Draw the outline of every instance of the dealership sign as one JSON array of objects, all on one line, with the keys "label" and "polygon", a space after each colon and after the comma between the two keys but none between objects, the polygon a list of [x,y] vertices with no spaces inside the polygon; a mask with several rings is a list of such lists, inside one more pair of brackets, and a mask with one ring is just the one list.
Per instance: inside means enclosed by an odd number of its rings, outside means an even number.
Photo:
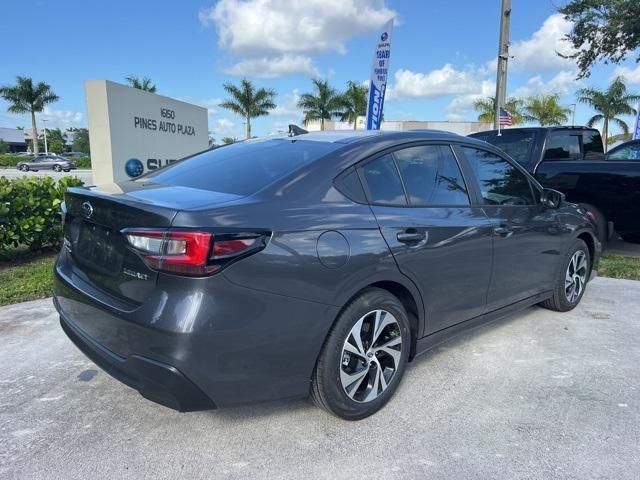
[{"label": "dealership sign", "polygon": [[93,175],[94,183],[99,184],[117,182],[137,177],[145,172],[164,166],[186,156],[208,148],[208,125],[207,110],[201,107],[104,80],[90,80],[85,82]]},{"label": "dealership sign", "polygon": [[380,129],[386,87],[388,74],[393,26],[393,19],[390,19],[385,25],[379,37],[373,61],[370,78],[368,105],[367,106],[366,126],[367,130],[376,130]]}]

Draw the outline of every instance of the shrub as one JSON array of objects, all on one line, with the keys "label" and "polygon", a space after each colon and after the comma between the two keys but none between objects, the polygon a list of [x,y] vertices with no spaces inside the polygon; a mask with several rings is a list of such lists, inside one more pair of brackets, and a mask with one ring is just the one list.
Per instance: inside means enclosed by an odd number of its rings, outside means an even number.
[{"label": "shrub", "polygon": [[0,155],[0,167],[15,167],[19,161],[23,160],[28,157],[24,157],[13,155]]},{"label": "shrub", "polygon": [[20,245],[24,245],[33,250],[46,246],[56,245],[61,237],[62,231],[60,212],[60,206],[67,188],[77,186],[82,186],[83,182],[77,177],[65,177],[57,181],[47,176],[40,177],[25,177],[9,180],[4,177],[0,177],[0,250],[6,250],[14,248]]},{"label": "shrub", "polygon": [[90,157],[79,157],[72,159],[75,161],[77,169],[90,169],[91,167],[91,162]]}]

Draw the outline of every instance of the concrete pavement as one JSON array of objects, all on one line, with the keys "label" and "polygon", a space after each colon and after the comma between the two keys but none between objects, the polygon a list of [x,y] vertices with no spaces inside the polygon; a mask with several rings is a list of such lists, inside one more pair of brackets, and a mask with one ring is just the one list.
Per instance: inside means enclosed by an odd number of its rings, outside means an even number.
[{"label": "concrete pavement", "polygon": [[22,172],[14,168],[8,168],[0,168],[0,177],[3,176],[9,179],[13,179],[21,176],[25,176],[29,177],[34,176],[50,176],[57,180],[65,176],[73,176],[81,178],[84,181],[85,185],[91,185],[93,182],[91,169],[79,169],[68,172],[62,172],[58,173],[50,170],[34,172],[32,171],[26,172]]},{"label": "concrete pavement", "polygon": [[81,354],[60,330],[50,299],[0,308],[0,455],[0,479],[95,479],[340,478],[563,479],[640,479],[640,282],[598,278],[591,283],[581,305],[571,313],[559,314],[536,307],[452,339],[412,364],[390,405],[374,416],[354,424],[332,417],[302,399],[226,410],[181,414],[153,404],[102,372]]}]

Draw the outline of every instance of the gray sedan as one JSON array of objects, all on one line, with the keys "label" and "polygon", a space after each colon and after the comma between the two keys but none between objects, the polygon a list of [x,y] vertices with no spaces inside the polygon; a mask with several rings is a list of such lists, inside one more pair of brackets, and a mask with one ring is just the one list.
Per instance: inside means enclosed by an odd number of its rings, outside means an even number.
[{"label": "gray sedan", "polygon": [[34,171],[51,169],[57,172],[65,171],[66,172],[77,168],[75,162],[69,159],[56,155],[42,155],[35,157],[32,159],[19,162],[16,166],[19,170],[26,172],[27,171]]}]

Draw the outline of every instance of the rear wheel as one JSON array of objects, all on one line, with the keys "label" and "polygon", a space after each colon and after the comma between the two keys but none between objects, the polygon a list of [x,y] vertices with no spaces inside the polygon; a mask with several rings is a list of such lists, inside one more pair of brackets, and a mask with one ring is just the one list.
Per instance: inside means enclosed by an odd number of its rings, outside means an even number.
[{"label": "rear wheel", "polygon": [[25,164],[24,164],[20,166],[20,170],[24,172],[30,171],[29,170],[29,166]]},{"label": "rear wheel", "polygon": [[564,258],[563,267],[554,287],[554,292],[551,298],[539,304],[546,308],[556,311],[563,312],[571,310],[578,305],[585,291],[590,272],[590,264],[591,260],[589,250],[584,240],[576,239],[573,243],[567,254]]},{"label": "rear wheel", "polygon": [[384,406],[394,393],[405,371],[411,344],[411,332],[406,312],[397,298],[385,290],[372,288],[365,291],[349,304],[337,319],[324,344],[312,378],[311,395],[316,405],[342,418],[349,420],[358,420],[373,414]]},{"label": "rear wheel", "polygon": [[56,172],[60,172],[62,171],[62,167],[61,166],[56,164],[56,165],[53,166],[53,170]]},{"label": "rear wheel", "polygon": [[604,246],[608,238],[608,225],[606,217],[602,211],[597,207],[591,204],[583,203],[582,202],[581,206],[591,214],[596,225],[597,229],[597,237],[600,242]]}]

